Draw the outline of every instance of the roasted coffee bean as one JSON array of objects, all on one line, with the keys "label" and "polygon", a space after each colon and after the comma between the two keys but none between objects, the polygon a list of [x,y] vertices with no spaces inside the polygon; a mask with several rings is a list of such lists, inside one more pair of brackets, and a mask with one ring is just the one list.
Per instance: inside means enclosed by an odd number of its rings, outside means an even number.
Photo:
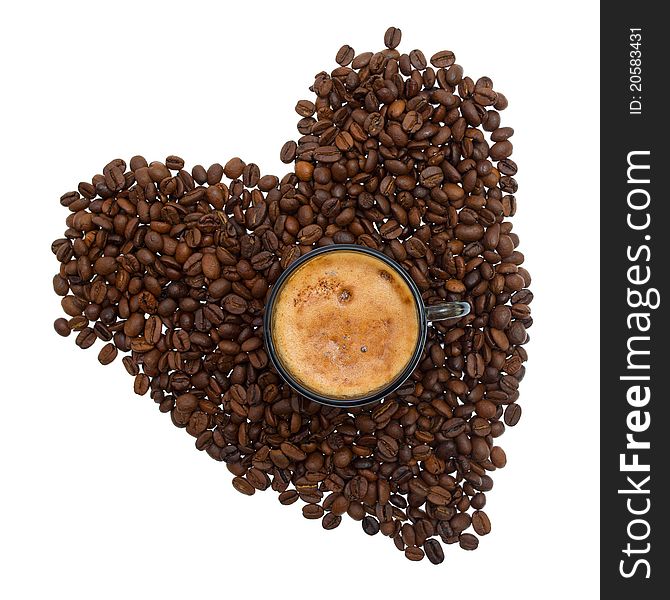
[{"label": "roasted coffee bean", "polygon": [[447,50],[443,50],[432,55],[430,59],[430,63],[437,68],[446,68],[452,65],[455,61],[455,57],[453,52]]},{"label": "roasted coffee bean", "polygon": [[239,178],[242,174],[246,165],[240,158],[234,157],[228,161],[224,167],[223,171],[225,175],[231,179],[235,179]]},{"label": "roasted coffee bean", "polygon": [[369,535],[374,535],[378,533],[380,526],[378,521],[374,517],[370,516],[366,516],[362,521],[362,526],[365,533]]},{"label": "roasted coffee bean", "polygon": [[212,280],[218,279],[221,273],[221,266],[217,258],[215,253],[207,253],[202,256],[201,263],[201,267],[203,275],[208,278]]},{"label": "roasted coffee bean", "polygon": [[421,548],[412,546],[413,547],[408,547],[405,551],[405,555],[409,560],[414,561],[419,561],[423,559],[425,555],[423,550]]},{"label": "roasted coffee bean", "polygon": [[300,243],[304,245],[312,245],[322,237],[323,233],[322,229],[319,225],[313,224],[305,227],[298,232],[297,238]]},{"label": "roasted coffee bean", "polygon": [[466,533],[462,533],[459,537],[459,544],[462,549],[467,550],[474,550],[479,546],[479,541],[477,537],[471,534]]},{"label": "roasted coffee bean", "polygon": [[311,163],[304,160],[296,162],[295,169],[295,173],[299,180],[304,181],[309,181],[314,171],[314,167]]},{"label": "roasted coffee bean", "polygon": [[280,159],[283,163],[287,164],[291,163],[295,159],[297,151],[297,144],[293,141],[289,141],[285,143],[280,152]]},{"label": "roasted coffee bean", "polygon": [[148,391],[150,386],[150,382],[149,378],[146,374],[142,373],[138,373],[135,377],[134,386],[134,392],[139,395],[144,395]]},{"label": "roasted coffee bean", "polygon": [[294,490],[288,490],[283,492],[279,496],[279,500],[281,504],[288,505],[295,503],[299,498],[299,494]]},{"label": "roasted coffee bean", "polygon": [[122,362],[128,374],[134,377],[139,374],[139,366],[135,360],[130,356],[126,356],[122,358]]},{"label": "roasted coffee bean", "polygon": [[310,503],[303,506],[302,511],[304,517],[308,519],[321,519],[324,514],[324,510],[321,506],[317,504]]},{"label": "roasted coffee bean", "polygon": [[144,337],[147,342],[152,344],[156,344],[160,341],[162,330],[162,322],[160,317],[153,315],[148,318],[145,322],[144,327]]},{"label": "roasted coffee bean", "polygon": [[490,452],[490,457],[491,461],[496,468],[503,468],[506,464],[507,460],[506,455],[503,449],[495,445]]},{"label": "roasted coffee bean", "polygon": [[506,425],[511,426],[515,426],[519,422],[521,415],[522,410],[520,405],[513,403],[507,406],[504,413],[504,421]]},{"label": "roasted coffee bean", "polygon": [[171,170],[179,170],[183,169],[185,164],[183,159],[175,155],[171,155],[166,158],[165,163],[166,167]]},{"label": "roasted coffee bean", "polygon": [[62,296],[66,296],[70,288],[69,289],[69,284],[67,279],[58,274],[53,277],[52,283],[54,291],[57,295]]},{"label": "roasted coffee bean", "polygon": [[441,564],[444,560],[444,553],[441,546],[437,540],[433,539],[430,539],[425,542],[424,547],[426,556],[432,564]]},{"label": "roasted coffee bean", "polygon": [[[73,331],[80,331],[88,325],[89,325],[89,319],[85,316],[80,315],[71,318],[68,322],[69,328]],[[96,326],[102,324],[96,323]],[[95,326],[94,329],[95,332]]]},{"label": "roasted coffee bean", "polygon": [[[400,44],[401,38],[401,29],[394,27],[389,27],[386,31],[384,35],[384,43],[387,48],[392,49],[396,48]],[[366,65],[360,65],[362,67]],[[359,66],[355,68],[360,68]]]},{"label": "roasted coffee bean", "polygon": [[526,332],[525,327],[522,322],[518,321],[514,321],[509,327],[507,331],[507,335],[511,343],[516,345],[525,344],[527,336]]},{"label": "roasted coffee bean", "polygon": [[85,349],[91,347],[96,341],[97,337],[93,329],[89,327],[86,327],[80,331],[76,338],[76,343],[80,348]]},{"label": "roasted coffee bean", "polygon": [[218,163],[214,163],[207,170],[207,181],[208,185],[213,186],[220,182],[223,176],[224,172],[223,166]]},{"label": "roasted coffee bean", "polygon": [[247,309],[248,305],[246,300],[238,295],[234,294],[230,294],[223,298],[223,306],[225,310],[232,314],[237,315],[243,314]]},{"label": "roasted coffee bean", "polygon": [[85,300],[72,296],[67,296],[61,299],[61,306],[66,314],[72,317],[82,316],[81,315],[86,306]]},{"label": "roasted coffee bean", "polygon": [[281,443],[281,450],[285,456],[294,461],[301,461],[306,458],[306,454],[296,446],[288,442]]},{"label": "roasted coffee bean", "polygon": [[482,536],[490,533],[491,529],[491,524],[487,514],[484,511],[478,510],[473,513],[472,518],[472,525],[474,529],[477,534]]},{"label": "roasted coffee bean", "polygon": [[323,516],[322,523],[323,529],[329,530],[333,529],[339,526],[341,522],[341,516],[331,513],[329,513]]},{"label": "roasted coffee bean", "polygon": [[422,70],[426,68],[427,64],[424,54],[421,50],[415,49],[410,52],[409,55],[411,65],[416,69]]},{"label": "roasted coffee bean", "polygon": [[67,320],[64,318],[59,318],[54,321],[54,328],[57,333],[64,337],[70,336],[71,330]]},{"label": "roasted coffee bean", "polygon": [[308,100],[299,100],[295,107],[295,110],[300,116],[305,117],[309,117],[313,115],[316,109],[315,104]]},{"label": "roasted coffee bean", "polygon": [[420,181],[422,185],[428,188],[433,188],[439,185],[443,181],[444,177],[443,170],[439,167],[435,166],[431,166],[423,170],[420,175]]},{"label": "roasted coffee bean", "polygon": [[99,362],[103,365],[107,365],[114,361],[118,353],[118,351],[115,345],[111,343],[107,343],[100,351],[98,357]]},{"label": "roasted coffee bean", "polygon": [[107,342],[113,339],[113,334],[111,330],[107,326],[101,322],[97,322],[93,328],[95,332],[97,337],[103,341]]},{"label": "roasted coffee bean", "polygon": [[490,322],[493,327],[499,330],[505,330],[510,323],[512,316],[511,310],[508,306],[500,305],[494,308],[490,315]]},{"label": "roasted coffee bean", "polygon": [[489,152],[491,158],[496,161],[502,160],[508,158],[512,152],[512,143],[506,140],[494,143]]},{"label": "roasted coffee bean", "polygon": [[504,175],[508,176],[512,176],[516,174],[518,169],[515,162],[509,158],[504,158],[506,159],[500,160],[497,164],[498,170]]},{"label": "roasted coffee bean", "polygon": [[232,484],[235,489],[239,492],[243,494],[251,496],[255,493],[256,489],[245,479],[241,477],[237,476],[232,480]]},{"label": "roasted coffee bean", "polygon": [[117,260],[113,257],[100,257],[95,261],[94,266],[94,270],[98,275],[105,276],[109,275],[112,273],[114,273],[117,268]]},{"label": "roasted coffee bean", "polygon": [[250,469],[246,476],[247,480],[258,490],[264,490],[269,487],[270,483],[269,479],[266,473],[254,467],[255,468]]},{"label": "roasted coffee bean", "polygon": [[339,65],[344,66],[350,64],[354,57],[355,53],[354,49],[350,46],[345,44],[339,50],[336,55],[336,61]]},{"label": "roasted coffee bean", "polygon": [[316,149],[314,153],[314,158],[318,161],[322,163],[330,163],[337,162],[341,157],[341,153],[339,149],[335,146],[323,146]]}]

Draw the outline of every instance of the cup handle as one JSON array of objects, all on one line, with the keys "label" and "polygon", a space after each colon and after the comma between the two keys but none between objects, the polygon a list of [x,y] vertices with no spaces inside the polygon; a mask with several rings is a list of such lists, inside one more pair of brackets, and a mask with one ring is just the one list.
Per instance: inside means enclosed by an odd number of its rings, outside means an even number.
[{"label": "cup handle", "polygon": [[465,302],[446,302],[425,307],[427,321],[439,321],[452,318],[460,318],[469,314],[471,309],[469,303]]}]

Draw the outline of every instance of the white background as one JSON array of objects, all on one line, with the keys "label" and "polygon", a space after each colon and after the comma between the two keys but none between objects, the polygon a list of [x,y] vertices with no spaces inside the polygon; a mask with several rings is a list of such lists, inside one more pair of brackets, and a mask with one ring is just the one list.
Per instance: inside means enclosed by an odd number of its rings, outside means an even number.
[{"label": "white background", "polygon": [[[598,311],[599,44],[597,2],[366,2],[299,3],[207,2],[15,2],[4,8],[1,27],[2,211],[2,324],[0,596],[9,600],[28,598],[231,598],[226,586],[236,586],[238,597],[436,597],[487,592],[505,600],[598,597]],[[109,367],[98,365],[94,348],[85,353],[53,332],[52,323],[62,312],[50,284],[58,265],[50,250],[51,240],[61,236],[67,211],[58,204],[59,196],[100,171],[110,159],[140,153],[155,161],[173,153],[186,159],[187,165],[224,163],[235,154],[260,165],[262,173],[286,173],[277,156],[285,139],[296,139],[294,104],[311,96],[307,88],[316,72],[334,68],[334,55],[343,42],[360,51],[382,49],[383,32],[392,24],[403,29],[402,51],[452,49],[470,77],[488,74],[511,101],[502,121],[516,129],[514,158],[520,167],[516,225],[533,279],[535,325],[530,332],[528,373],[521,388],[522,421],[502,438],[509,465],[498,473],[486,508],[494,527],[475,553],[449,546],[442,566],[408,562],[386,537],[368,538],[351,519],[330,533],[301,517],[299,506],[282,507],[271,490],[248,499],[233,490],[227,469],[194,449],[192,438],[171,424],[149,397],[137,397],[119,359]]]}]

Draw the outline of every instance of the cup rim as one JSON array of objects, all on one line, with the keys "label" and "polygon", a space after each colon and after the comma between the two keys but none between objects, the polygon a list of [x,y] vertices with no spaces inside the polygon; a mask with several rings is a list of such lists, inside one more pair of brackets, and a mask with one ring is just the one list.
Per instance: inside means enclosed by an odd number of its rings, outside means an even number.
[{"label": "cup rim", "polygon": [[[421,359],[427,336],[427,321],[425,308],[419,288],[399,263],[377,250],[356,244],[331,244],[310,251],[298,258],[285,269],[273,285],[265,307],[263,322],[263,336],[268,355],[274,367],[287,384],[304,397],[323,405],[342,408],[352,408],[367,405],[382,399],[396,390],[409,378]],[[270,331],[272,324],[272,310],[278,295],[283,285],[292,273],[304,263],[322,254],[335,251],[352,251],[375,256],[397,272],[409,287],[414,298],[419,320],[419,334],[413,354],[407,365],[387,386],[364,396],[352,399],[337,399],[319,394],[300,384],[284,367],[278,357]]]}]

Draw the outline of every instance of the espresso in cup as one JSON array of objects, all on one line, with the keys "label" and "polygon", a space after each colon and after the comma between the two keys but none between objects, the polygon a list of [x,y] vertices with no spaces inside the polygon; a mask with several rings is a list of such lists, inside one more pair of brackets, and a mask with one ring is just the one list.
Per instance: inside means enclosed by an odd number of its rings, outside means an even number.
[{"label": "espresso in cup", "polygon": [[420,360],[427,335],[427,322],[463,317],[471,311],[467,302],[444,302],[424,307],[420,291],[402,266],[378,251],[359,245],[331,245],[314,250],[291,264],[275,283],[267,303],[264,321],[264,336],[270,359],[281,376],[303,396],[321,403],[342,407],[360,406],[380,399],[397,389],[411,374]]},{"label": "espresso in cup", "polygon": [[317,395],[338,399],[351,399],[369,395],[389,385],[405,370],[415,354],[421,323],[415,295],[404,277],[377,256],[352,250],[341,250],[318,254],[292,271],[279,290],[272,308],[272,339],[277,359],[294,380]]}]

